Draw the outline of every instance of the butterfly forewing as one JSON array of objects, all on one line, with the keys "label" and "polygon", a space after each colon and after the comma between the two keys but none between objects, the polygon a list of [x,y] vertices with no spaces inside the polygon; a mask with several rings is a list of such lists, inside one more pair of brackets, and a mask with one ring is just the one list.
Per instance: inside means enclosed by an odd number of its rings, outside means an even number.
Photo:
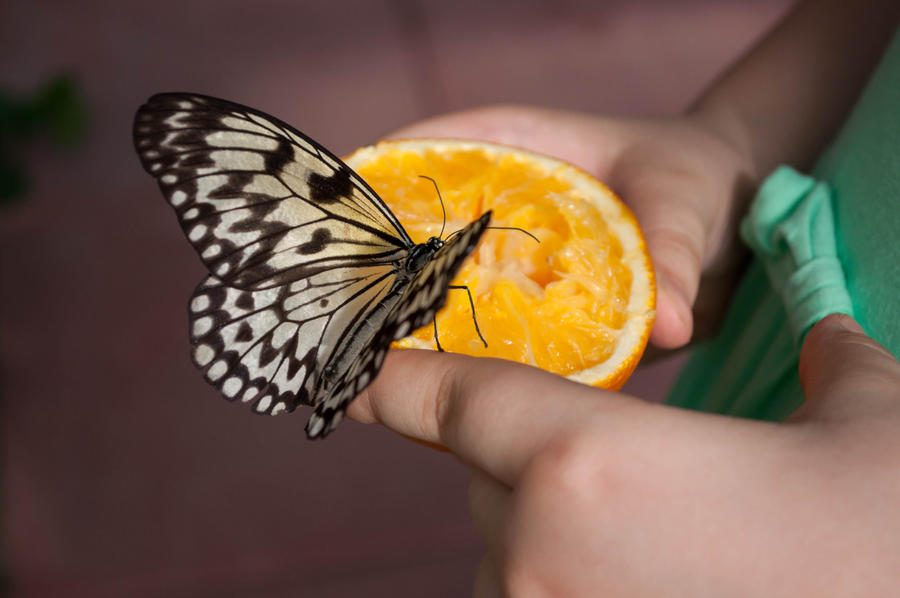
[{"label": "butterfly forewing", "polygon": [[334,267],[390,263],[402,257],[412,242],[388,208],[352,170],[323,148],[279,120],[243,106],[204,96],[181,94],[155,95],[139,110],[135,122],[135,142],[145,169],[156,177],[187,235],[212,275],[233,286],[255,288],[274,286]]},{"label": "butterfly forewing", "polygon": [[158,94],[138,110],[134,125],[135,144],[144,168],[155,177],[188,237],[210,274],[197,288],[188,306],[193,360],[208,380],[230,400],[248,402],[256,412],[276,414],[293,410],[299,403],[316,406],[306,430],[309,437],[324,437],[339,424],[348,403],[375,378],[390,343],[429,321],[446,300],[447,285],[480,238],[490,217],[486,214],[449,240],[423,269],[410,278],[404,263],[414,245],[392,212],[361,178],[321,145],[276,118],[238,104],[196,94]]}]

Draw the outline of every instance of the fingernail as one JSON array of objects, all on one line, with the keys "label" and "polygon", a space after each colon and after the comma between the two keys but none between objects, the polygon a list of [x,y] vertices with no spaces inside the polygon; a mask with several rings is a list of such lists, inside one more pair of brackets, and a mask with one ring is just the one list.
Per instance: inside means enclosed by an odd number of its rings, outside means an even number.
[{"label": "fingernail", "polygon": [[[675,315],[678,319],[685,327],[689,327],[693,323],[689,313],[686,320],[683,307],[689,304],[683,293],[680,293],[678,288],[674,289],[670,286],[664,283],[660,282],[657,288],[657,297],[656,302],[658,308],[661,298],[665,297],[668,302],[674,309]],[[674,307],[677,303],[678,307]]]},{"label": "fingernail", "polygon": [[864,331],[854,318],[846,314],[835,314],[834,317],[837,325],[850,332],[864,334]]}]

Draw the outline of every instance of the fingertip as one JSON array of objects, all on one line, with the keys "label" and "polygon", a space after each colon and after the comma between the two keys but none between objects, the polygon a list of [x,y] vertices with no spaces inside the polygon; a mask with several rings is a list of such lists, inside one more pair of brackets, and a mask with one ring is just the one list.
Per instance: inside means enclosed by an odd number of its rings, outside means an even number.
[{"label": "fingertip", "polygon": [[830,339],[835,332],[845,330],[843,323],[843,318],[852,319],[842,314],[831,314],[820,320],[811,328],[803,341],[798,364],[798,375],[801,384],[808,396],[811,391],[812,381],[814,377],[821,350],[826,349]]},{"label": "fingertip", "polygon": [[369,389],[365,388],[348,406],[346,412],[347,417],[359,423],[367,424],[371,424],[377,421],[369,395]]},{"label": "fingertip", "polygon": [[444,382],[464,367],[462,361],[469,359],[465,356],[425,350],[402,349],[389,351],[382,368],[372,383],[360,393],[347,409],[348,416],[361,423],[379,423],[403,435],[431,442],[439,442],[439,432],[436,428],[434,415],[446,390]]},{"label": "fingertip", "polygon": [[827,345],[833,342],[835,335],[850,333],[854,334],[865,335],[864,331],[855,319],[848,315],[841,313],[833,313],[819,320],[808,332],[801,348],[800,363],[801,376],[805,367],[805,363],[814,357],[823,347],[827,349]]},{"label": "fingertip", "polygon": [[846,384],[857,384],[867,376],[871,379],[872,374],[887,372],[888,377],[897,375],[897,361],[889,351],[869,336],[856,320],[848,315],[836,313],[825,317],[812,328],[805,338],[800,355],[798,373],[801,384],[808,397],[815,394],[820,390],[841,381]]},{"label": "fingertip", "polygon": [[[399,374],[393,370],[398,367],[401,371],[400,375],[410,367],[417,368],[415,361],[422,359],[428,360],[428,351],[411,351],[390,349],[386,357],[384,364],[376,377],[349,405],[346,412],[348,417],[360,423],[370,424],[380,422],[379,411],[379,406],[387,400],[403,392],[391,392],[392,380]],[[412,365],[407,365],[410,359],[414,361]]]},{"label": "fingertip", "polygon": [[833,327],[839,327],[847,331],[859,334],[865,334],[864,330],[856,320],[847,314],[840,313],[836,313],[828,316],[819,322],[824,324],[822,325]]},{"label": "fingertip", "polygon": [[650,342],[659,348],[672,349],[683,346],[689,342],[693,331],[693,316],[688,302],[681,295],[670,293],[667,288],[660,285],[657,298],[657,317],[650,335]]}]

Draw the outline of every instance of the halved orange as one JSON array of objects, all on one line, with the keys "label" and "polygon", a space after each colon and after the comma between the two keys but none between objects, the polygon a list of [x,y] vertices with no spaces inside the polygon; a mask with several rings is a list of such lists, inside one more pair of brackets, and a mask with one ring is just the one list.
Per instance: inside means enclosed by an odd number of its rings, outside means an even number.
[{"label": "halved orange", "polygon": [[[356,151],[346,160],[388,204],[416,243],[441,233],[442,209],[433,184],[419,175],[429,176],[437,183],[447,212],[444,237],[492,209],[492,226],[520,227],[540,239],[540,244],[521,231],[488,229],[452,284],[467,285],[472,293],[478,325],[488,345],[485,349],[476,332],[466,291],[450,290],[446,306],[437,315],[439,340],[444,350],[476,356],[497,357],[533,365],[586,384],[611,389],[620,389],[637,364],[645,348],[655,316],[655,283],[653,269],[643,236],[633,215],[609,188],[585,172],[559,160],[520,149],[475,141],[431,139],[386,141]],[[432,326],[424,327],[393,346],[408,348],[435,348]]]}]

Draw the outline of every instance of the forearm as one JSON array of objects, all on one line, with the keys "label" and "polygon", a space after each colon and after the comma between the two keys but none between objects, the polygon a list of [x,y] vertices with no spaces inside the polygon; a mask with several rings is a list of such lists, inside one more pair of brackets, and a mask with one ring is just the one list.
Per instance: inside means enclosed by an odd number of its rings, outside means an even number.
[{"label": "forearm", "polygon": [[757,182],[781,162],[801,168],[808,167],[833,135],[853,104],[900,20],[900,4],[895,0],[874,0],[860,5],[840,0],[804,0],[799,3],[783,21],[696,101],[688,112],[739,149],[748,161],[747,167]]}]

